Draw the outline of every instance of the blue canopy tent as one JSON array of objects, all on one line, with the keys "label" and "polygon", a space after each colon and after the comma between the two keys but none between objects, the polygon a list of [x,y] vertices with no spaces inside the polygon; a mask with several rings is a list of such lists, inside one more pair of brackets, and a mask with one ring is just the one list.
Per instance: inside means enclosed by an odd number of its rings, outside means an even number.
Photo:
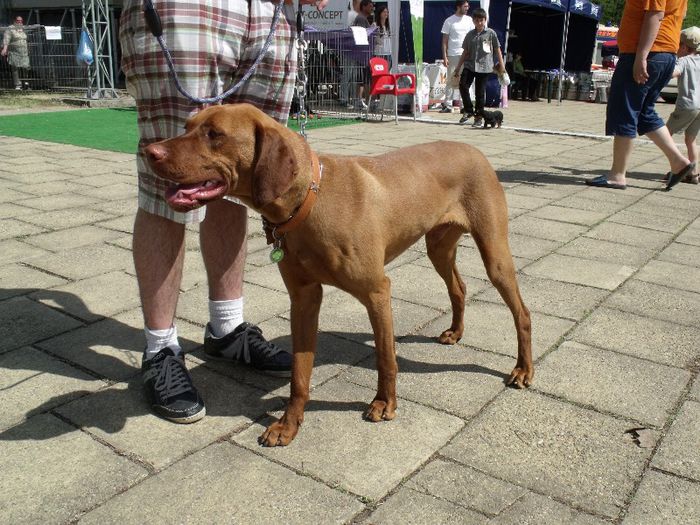
[{"label": "blue canopy tent", "polygon": [[[568,0],[513,0],[511,9],[511,0],[490,0],[488,26],[495,31],[504,50],[508,44],[507,34],[510,22],[510,28],[522,29],[523,37],[517,32],[518,37],[528,41],[528,48],[532,47],[532,52],[528,53],[521,49],[524,55],[532,55],[532,64],[526,63],[530,69],[545,69],[558,67],[563,33],[565,8],[561,6],[561,1],[568,2]],[[442,57],[440,29],[445,19],[455,13],[455,0],[424,0],[423,55],[425,62],[432,62]],[[469,1],[470,13],[481,4],[480,0]],[[541,56],[542,49],[549,49],[545,58]],[[557,18],[553,24],[551,17]],[[517,45],[518,41],[510,44]]]},{"label": "blue canopy tent", "polygon": [[[496,32],[502,47],[504,58],[507,51],[520,52],[523,56],[523,63],[526,69],[542,71],[559,69],[561,62],[568,0],[490,0],[488,26]],[[445,19],[454,13],[455,1],[425,0],[424,7],[423,55],[426,62],[442,58],[440,30]],[[481,2],[477,0],[470,3],[470,11],[480,6]]]},{"label": "blue canopy tent", "polygon": [[400,2],[399,16],[400,20],[399,26],[398,45],[399,52],[398,61],[402,63],[415,63],[415,55],[413,29],[411,21],[410,1],[406,0]]},{"label": "blue canopy tent", "polygon": [[[560,76],[564,69],[570,72],[590,71],[596,35],[597,25],[602,10],[589,0],[490,0],[488,26],[496,32],[505,52],[521,52],[526,69],[544,71],[559,71]],[[440,30],[445,19],[454,13],[454,1],[438,0],[425,0],[424,5],[425,18],[423,36],[423,55],[426,63],[442,58]],[[479,0],[470,2],[470,11],[479,6]]]},{"label": "blue canopy tent", "polygon": [[514,53],[518,52],[522,55],[524,68],[532,70],[551,70],[560,68],[566,23],[568,0],[491,0],[489,26],[496,31],[502,41],[505,50]]},{"label": "blue canopy tent", "polygon": [[563,67],[566,71],[575,72],[590,71],[598,24],[602,11],[600,7],[589,0],[569,0],[568,29],[563,52]]}]

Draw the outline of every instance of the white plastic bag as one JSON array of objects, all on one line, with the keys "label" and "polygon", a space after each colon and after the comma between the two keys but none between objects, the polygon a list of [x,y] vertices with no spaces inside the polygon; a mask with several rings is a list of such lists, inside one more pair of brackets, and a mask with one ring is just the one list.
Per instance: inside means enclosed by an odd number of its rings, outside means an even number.
[{"label": "white plastic bag", "polygon": [[501,72],[497,73],[499,84],[502,86],[506,86],[510,85],[511,81],[509,76],[507,72],[499,73]]},{"label": "white plastic bag", "polygon": [[419,91],[417,92],[418,98],[418,103],[421,108],[423,112],[427,111],[429,106],[430,86],[430,80],[424,68],[420,78],[420,82]]},{"label": "white plastic bag", "polygon": [[424,76],[428,79],[429,85],[428,104],[432,106],[434,104],[443,103],[445,99],[447,83],[447,69],[441,61],[434,64],[424,64],[423,72]]}]

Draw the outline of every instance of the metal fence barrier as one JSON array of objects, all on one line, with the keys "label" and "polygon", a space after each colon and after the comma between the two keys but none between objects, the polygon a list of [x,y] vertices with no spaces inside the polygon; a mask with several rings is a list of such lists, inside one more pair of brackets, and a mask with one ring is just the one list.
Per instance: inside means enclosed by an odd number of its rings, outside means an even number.
[{"label": "metal fence barrier", "polygon": [[[359,46],[355,44],[352,32],[348,30],[324,32],[316,31],[305,31],[305,37],[309,42],[306,56],[307,74],[308,79],[306,107],[312,117],[316,113],[340,117],[356,116],[363,112],[359,96],[359,86],[364,85],[363,99],[368,100],[370,79],[369,60],[375,55],[374,50],[380,49],[377,30],[369,36],[369,45]],[[393,107],[393,104],[379,106],[370,102],[370,109],[376,110],[380,107]],[[400,111],[411,112],[410,103],[408,107],[400,106]],[[295,103],[292,107],[292,117],[295,111]],[[384,56],[389,62],[391,57]]]},{"label": "metal fence barrier", "polygon": [[[341,117],[354,117],[363,113],[359,97],[359,86],[365,85],[363,99],[368,100],[370,79],[369,61],[376,46],[375,33],[370,35],[370,45],[356,46],[350,30],[328,32],[306,31],[305,35],[309,43],[306,53],[307,75],[308,81],[305,105],[312,118],[316,114]],[[28,38],[30,69],[20,71],[21,81],[34,91],[55,91],[74,92],[89,89],[88,67],[77,63],[75,56],[80,37],[80,28],[61,28],[61,40],[48,40],[44,25],[31,25],[24,28]],[[0,89],[14,89],[10,67],[6,59],[0,59]],[[298,100],[292,103],[292,117],[298,109]],[[4,35],[5,27],[0,27],[0,35]],[[410,112],[411,108],[399,107],[406,112]]]},{"label": "metal fence barrier", "polygon": [[[60,40],[47,40],[44,26],[34,25],[23,28],[27,36],[30,66],[29,70],[20,70],[20,79],[30,90],[53,91],[73,91],[85,89],[89,87],[87,66],[78,64],[75,57],[80,35],[80,29],[62,28]],[[11,70],[7,60],[3,58],[0,62],[0,88],[7,89],[13,89]],[[0,27],[0,35],[4,35],[6,27]]]}]

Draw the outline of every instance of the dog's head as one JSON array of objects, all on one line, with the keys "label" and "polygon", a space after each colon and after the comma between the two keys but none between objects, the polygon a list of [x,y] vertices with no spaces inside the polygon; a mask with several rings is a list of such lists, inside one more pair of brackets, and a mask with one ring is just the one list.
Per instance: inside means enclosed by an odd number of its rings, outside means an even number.
[{"label": "dog's head", "polygon": [[259,211],[283,197],[291,188],[300,171],[300,157],[308,159],[308,148],[303,139],[248,103],[210,107],[191,117],[186,124],[186,131],[183,135],[146,146],[144,152],[151,167],[158,176],[174,183],[165,196],[172,209],[186,212],[227,195],[233,195]]}]

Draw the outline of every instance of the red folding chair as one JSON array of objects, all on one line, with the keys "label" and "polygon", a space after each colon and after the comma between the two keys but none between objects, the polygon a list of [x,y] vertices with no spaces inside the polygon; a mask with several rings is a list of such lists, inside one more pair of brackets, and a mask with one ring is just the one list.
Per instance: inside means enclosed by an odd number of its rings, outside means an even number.
[{"label": "red folding chair", "polygon": [[378,57],[373,57],[370,61],[371,78],[370,97],[378,95],[392,95],[394,98],[394,114],[396,123],[398,124],[398,95],[412,95],[413,116],[415,121],[415,103],[416,81],[415,75],[411,73],[402,73],[394,74],[390,73],[388,64],[386,60]]}]

